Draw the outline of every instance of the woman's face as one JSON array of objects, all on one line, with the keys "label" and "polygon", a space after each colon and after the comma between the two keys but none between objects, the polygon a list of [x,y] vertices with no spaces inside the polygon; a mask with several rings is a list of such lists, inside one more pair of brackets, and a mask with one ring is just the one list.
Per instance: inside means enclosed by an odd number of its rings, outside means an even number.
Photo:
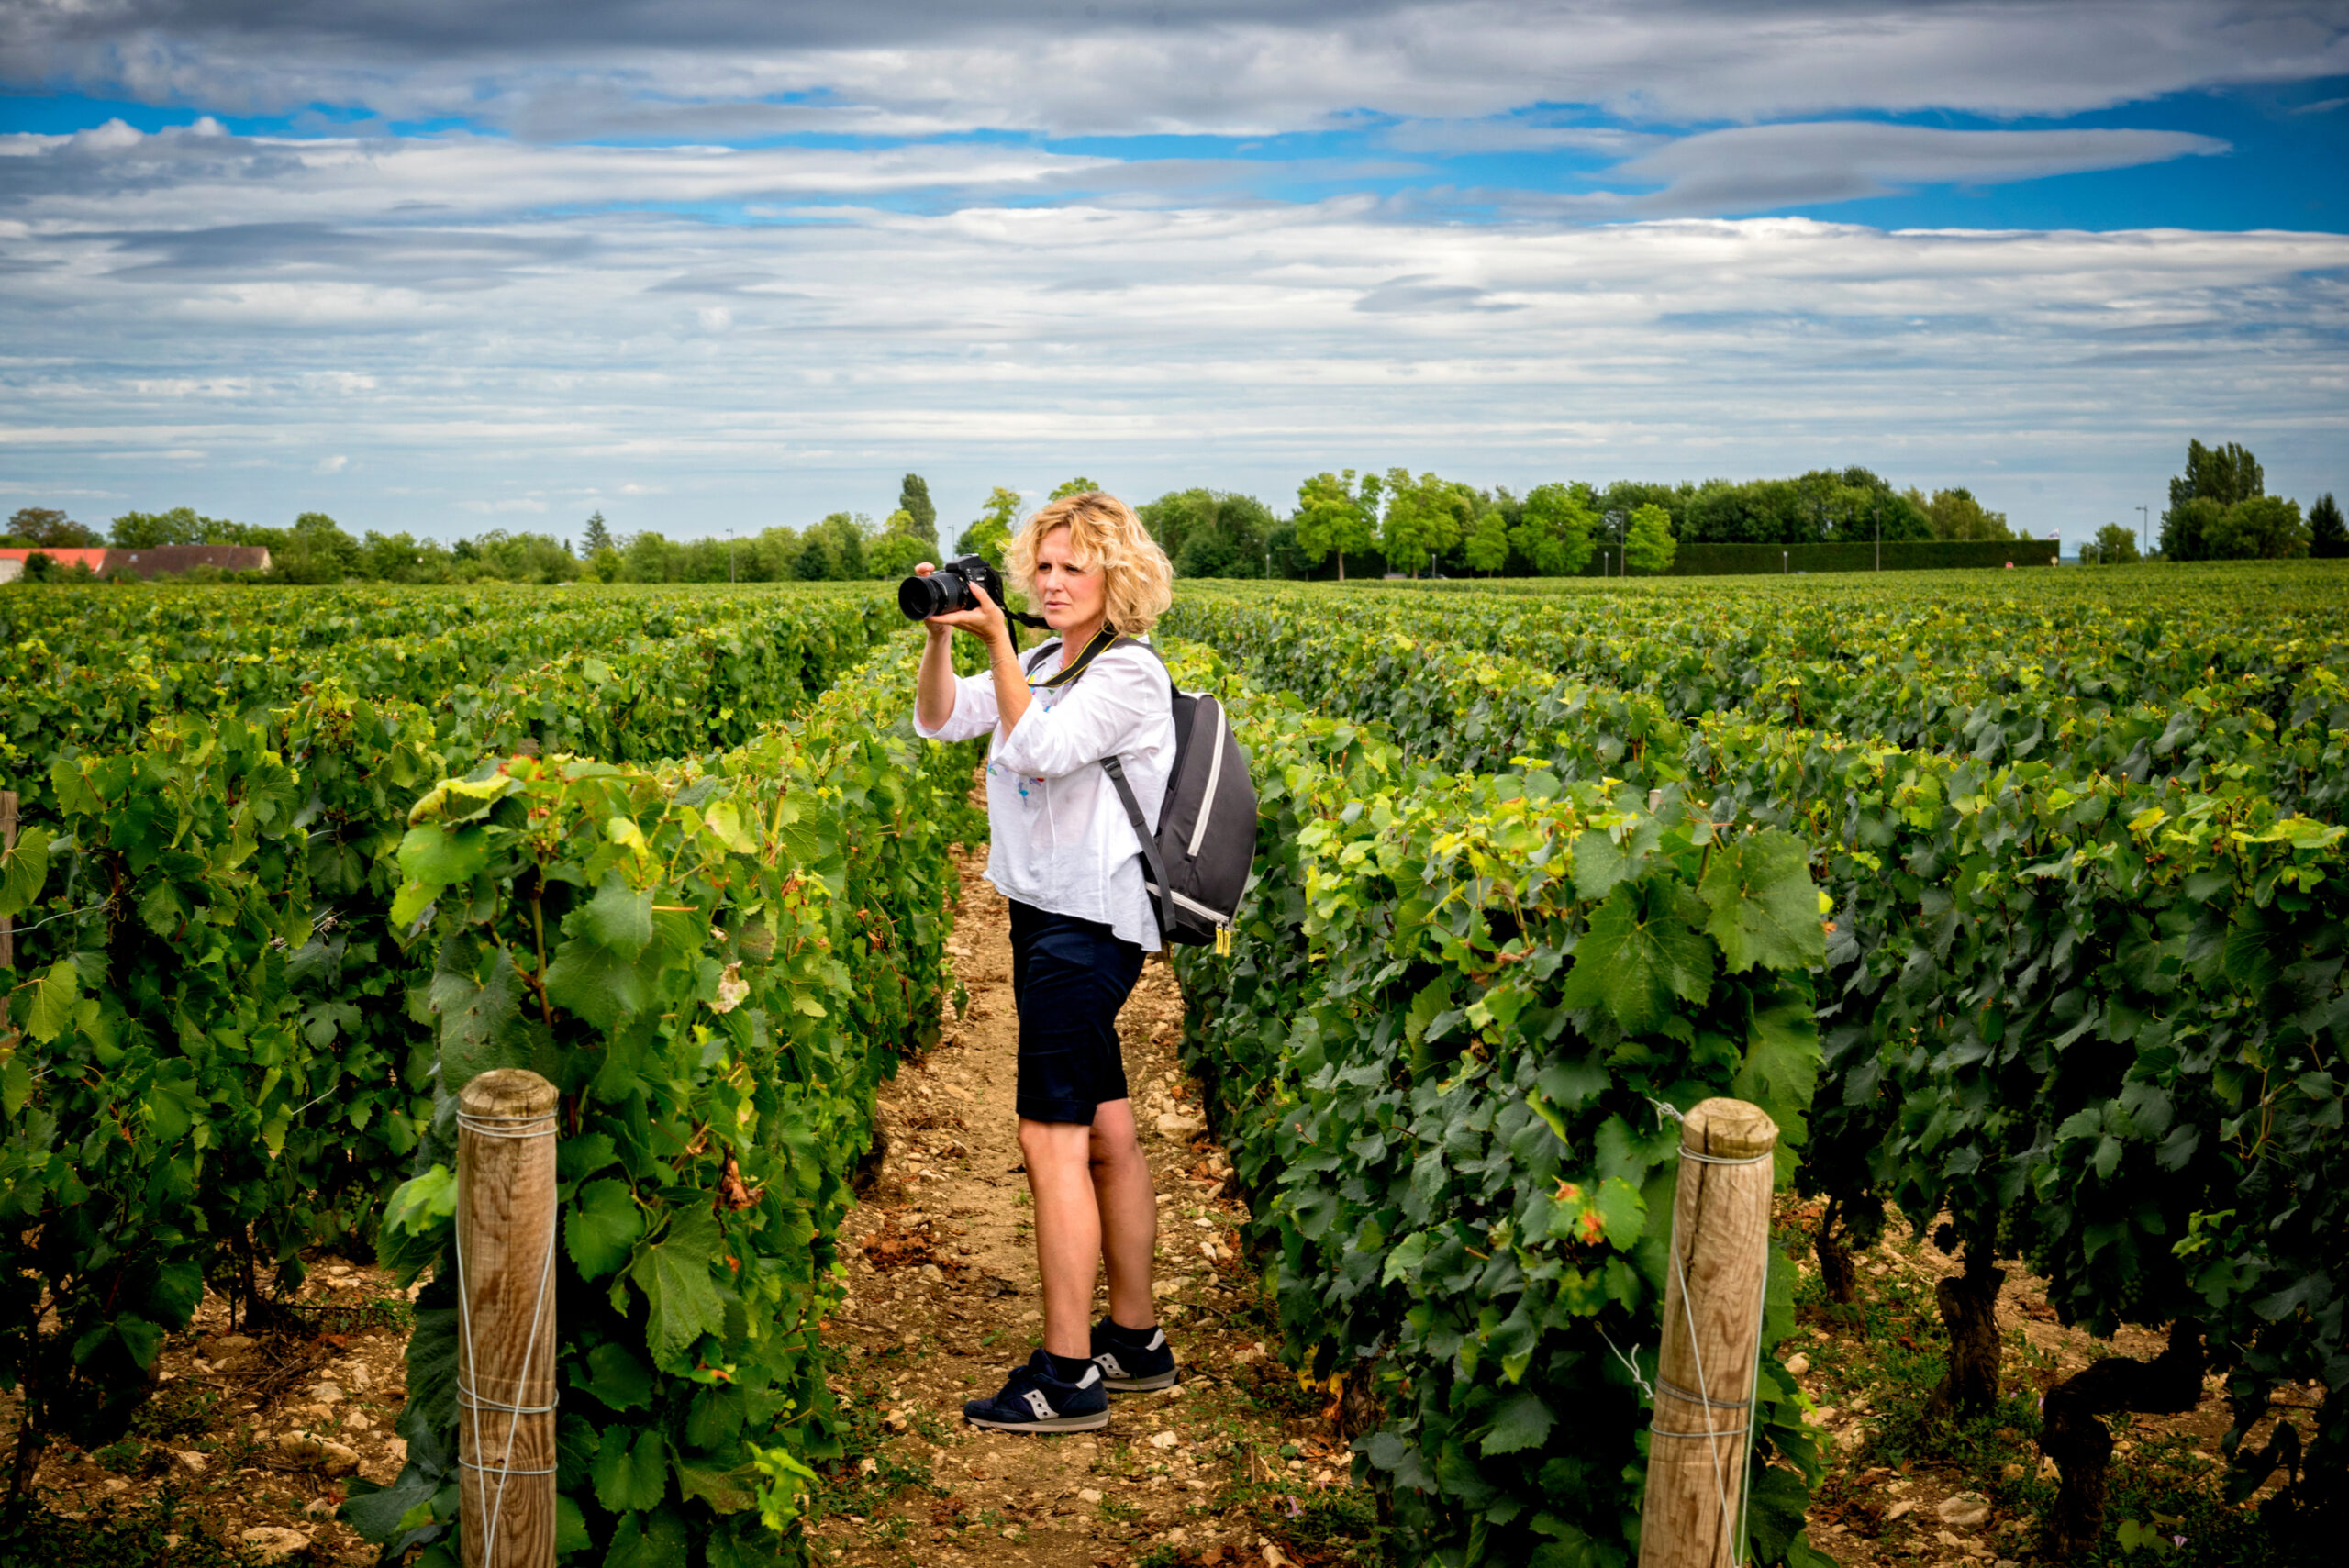
[{"label": "woman's face", "polygon": [[1056,631],[1084,627],[1100,619],[1105,615],[1106,584],[1097,563],[1080,566],[1070,560],[1071,532],[1066,527],[1053,528],[1038,545],[1032,573],[1032,584],[1047,624]]}]

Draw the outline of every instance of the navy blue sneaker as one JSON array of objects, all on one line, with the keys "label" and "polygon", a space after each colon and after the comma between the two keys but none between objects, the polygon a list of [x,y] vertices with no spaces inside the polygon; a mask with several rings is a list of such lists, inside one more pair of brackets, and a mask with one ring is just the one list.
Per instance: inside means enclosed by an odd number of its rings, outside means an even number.
[{"label": "navy blue sneaker", "polygon": [[1005,1387],[991,1399],[967,1401],[963,1408],[967,1421],[981,1429],[1019,1432],[1065,1432],[1098,1429],[1109,1424],[1108,1403],[1098,1363],[1088,1365],[1079,1383],[1070,1384],[1052,1377],[1044,1352],[1040,1347],[1026,1364],[1015,1369]]},{"label": "navy blue sneaker", "polygon": [[1107,1389],[1113,1392],[1141,1392],[1166,1388],[1177,1381],[1176,1362],[1163,1329],[1152,1329],[1144,1346],[1130,1345],[1122,1331],[1113,1332],[1109,1319],[1094,1324],[1091,1334],[1092,1360],[1101,1374]]}]

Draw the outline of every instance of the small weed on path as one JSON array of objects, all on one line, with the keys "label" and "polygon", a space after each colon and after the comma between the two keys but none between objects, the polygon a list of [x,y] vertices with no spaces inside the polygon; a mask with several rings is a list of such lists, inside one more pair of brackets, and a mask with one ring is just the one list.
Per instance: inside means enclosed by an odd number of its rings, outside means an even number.
[{"label": "small weed on path", "polygon": [[1108,1429],[1051,1438],[981,1432],[962,1421],[962,1401],[992,1394],[1041,1340],[1031,1216],[1013,1113],[1017,1040],[1005,906],[972,856],[964,862],[961,914],[948,950],[965,1004],[949,1016],[939,1045],[884,1089],[880,1118],[891,1151],[873,1193],[847,1222],[850,1296],[827,1329],[834,1390],[850,1422],[849,1453],[828,1466],[809,1516],[808,1540],[818,1568],[952,1563],[1150,1568],[1386,1568],[1373,1503],[1316,1399],[1264,1353],[1276,1336],[1238,1240],[1245,1209],[1229,1194],[1230,1162],[1195,1129],[1197,1097],[1176,1068],[1181,998],[1164,964],[1152,960],[1119,1019],[1134,1108],[1159,1190],[1158,1310],[1185,1373],[1174,1389],[1114,1397]]}]

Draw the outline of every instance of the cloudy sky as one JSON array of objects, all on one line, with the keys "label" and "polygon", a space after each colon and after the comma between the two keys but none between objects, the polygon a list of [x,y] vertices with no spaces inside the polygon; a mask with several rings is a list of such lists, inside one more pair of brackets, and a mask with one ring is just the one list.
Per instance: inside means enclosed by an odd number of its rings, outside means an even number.
[{"label": "cloudy sky", "polygon": [[892,506],[899,473],[922,471],[953,525],[996,483],[1036,494],[1079,472],[1138,499],[1194,483],[1253,492],[1285,509],[1312,471],[1403,465],[1486,484],[1754,475],[1864,462],[1905,485],[1965,484],[2031,530],[2075,539],[2161,501],[2188,437],[2251,444],[2282,494],[2349,489],[2349,5],[2231,0],[1488,0],[1441,5],[1208,0],[990,5],[747,0],[0,0],[0,508],[56,504],[87,521],[178,504],[262,523],[323,508],[354,529],[574,531],[587,513],[682,538]]}]

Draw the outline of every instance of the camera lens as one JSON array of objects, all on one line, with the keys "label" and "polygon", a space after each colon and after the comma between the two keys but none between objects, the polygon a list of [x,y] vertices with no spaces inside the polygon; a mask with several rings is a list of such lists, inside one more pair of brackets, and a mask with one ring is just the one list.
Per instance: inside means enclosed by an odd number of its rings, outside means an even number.
[{"label": "camera lens", "polygon": [[922,620],[945,609],[945,595],[942,585],[930,577],[910,576],[901,582],[898,593],[898,603],[902,613],[909,619]]}]

